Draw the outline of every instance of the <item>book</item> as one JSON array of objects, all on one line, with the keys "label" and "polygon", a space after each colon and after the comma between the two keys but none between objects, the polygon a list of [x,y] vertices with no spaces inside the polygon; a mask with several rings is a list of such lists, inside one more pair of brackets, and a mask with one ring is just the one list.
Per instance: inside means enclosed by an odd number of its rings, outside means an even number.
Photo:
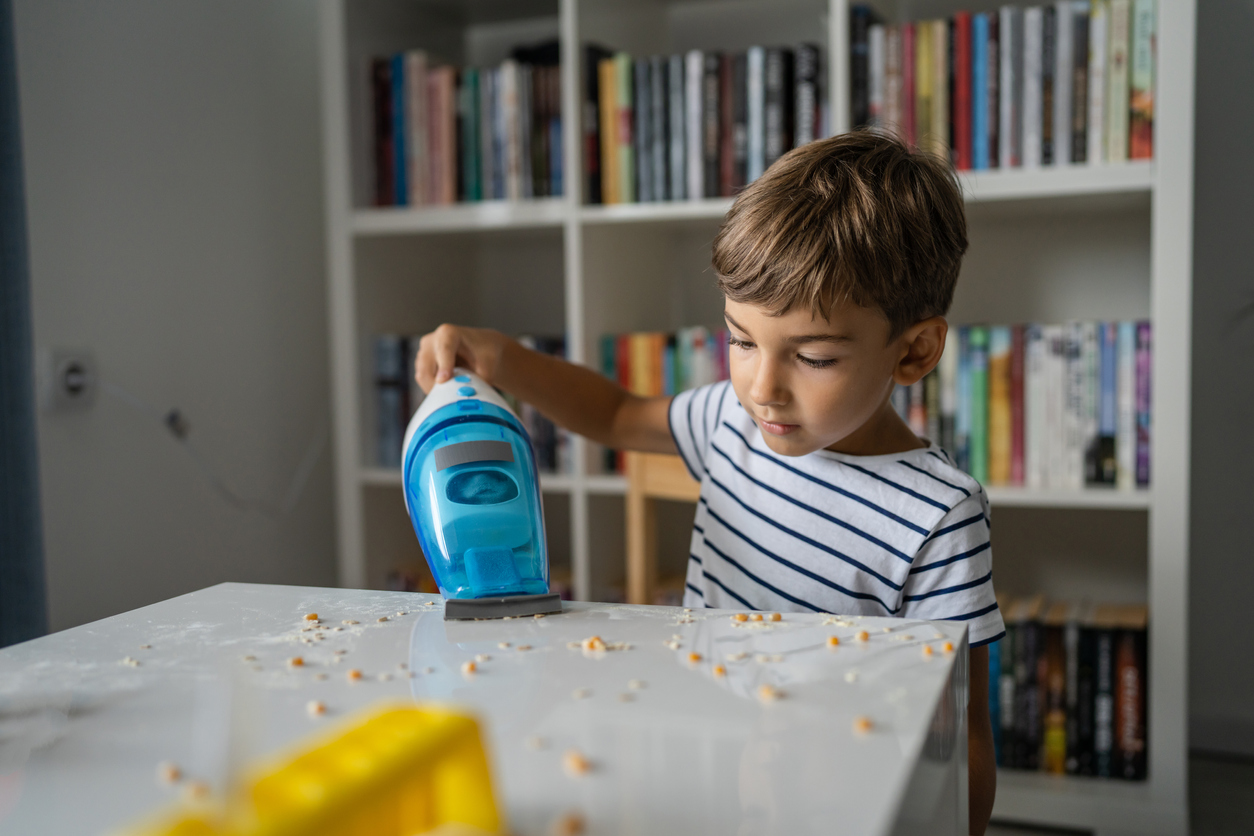
[{"label": "book", "polygon": [[719,115],[721,54],[714,52],[703,53],[701,87],[701,163],[703,167],[703,197],[716,197],[720,195],[720,122]]},{"label": "book", "polygon": [[615,130],[616,134],[615,144],[618,163],[618,171],[616,181],[620,202],[631,203],[636,201],[634,124],[634,95],[633,62],[631,56],[623,51],[614,56],[614,76],[616,84],[615,98],[616,108]]},{"label": "book", "polygon": [[1030,324],[1025,327],[1024,419],[1023,424],[1025,482],[1029,488],[1042,488],[1048,481],[1045,454],[1047,440],[1046,381],[1048,357],[1048,346],[1041,325]]},{"label": "book", "polygon": [[1024,33],[1023,38],[1023,65],[1020,144],[1021,164],[1023,168],[1035,168],[1041,166],[1043,147],[1043,53],[1044,19],[1043,9],[1038,6],[1023,10]]},{"label": "book", "polygon": [[901,68],[900,137],[908,146],[916,146],[918,141],[916,120],[916,67],[915,24],[907,22],[900,25],[901,41]]},{"label": "book", "polygon": [[1057,87],[1056,83],[1057,65],[1057,43],[1058,29],[1056,8],[1052,5],[1047,5],[1043,7],[1043,16],[1041,30],[1041,144],[1040,161],[1041,165],[1053,165],[1057,158],[1056,142],[1057,138]]},{"label": "book", "polygon": [[734,123],[734,76],[733,69],[735,58],[731,53],[725,53],[720,56],[718,71],[718,179],[718,196],[729,197],[733,195],[734,185],[735,154],[734,147],[735,128]]},{"label": "book", "polygon": [[[796,50],[795,61],[796,85],[794,112],[794,146],[801,146],[821,137],[821,94],[823,90],[821,70],[821,49],[815,44],[800,44]],[[867,79],[867,107],[866,124],[874,125],[878,118],[879,104],[873,102],[875,81],[871,77],[874,73],[874,61],[870,55],[872,37],[868,32]],[[880,43],[880,69],[882,72],[882,44],[883,26],[877,26]]]},{"label": "book", "polygon": [[1080,411],[1080,445],[1082,453],[1082,484],[1098,484],[1101,455],[1099,447],[1100,378],[1101,352],[1100,339],[1101,323],[1085,321],[1079,324],[1082,375]]},{"label": "book", "polygon": [[1151,394],[1152,371],[1151,367],[1152,335],[1151,324],[1145,320],[1136,324],[1136,355],[1135,360],[1136,376],[1136,483],[1140,488],[1149,485],[1151,476],[1150,446],[1151,442]]},{"label": "book", "polygon": [[600,120],[602,191],[603,204],[616,204],[624,201],[620,192],[620,167],[618,161],[617,97],[618,93],[617,64],[613,57],[607,57],[600,61],[598,68],[600,99]]},{"label": "book", "polygon": [[768,48],[765,53],[764,74],[764,165],[767,169],[777,159],[793,147],[793,115],[794,63],[792,50],[778,48]]},{"label": "book", "polygon": [[765,49],[756,46],[748,49],[746,56],[747,90],[747,182],[753,182],[765,171]]},{"label": "book", "polygon": [[667,200],[668,176],[667,166],[669,137],[667,121],[669,114],[666,97],[668,90],[668,60],[659,55],[649,58],[650,74],[650,133],[648,141],[652,179],[651,185],[652,199],[658,201]]},{"label": "book", "polygon": [[890,25],[885,28],[885,39],[884,98],[882,127],[899,137],[904,137],[903,112],[903,93],[902,35],[900,26]]},{"label": "book", "polygon": [[942,430],[941,426],[942,416],[940,405],[940,384],[938,369],[934,369],[923,378],[924,422],[924,437],[933,443],[939,443]]},{"label": "book", "polygon": [[1106,160],[1113,163],[1122,162],[1128,159],[1130,106],[1129,101],[1129,55],[1131,32],[1131,0],[1110,0],[1106,110]]},{"label": "book", "polygon": [[1011,442],[1012,432],[1011,409],[1011,329],[1004,326],[994,326],[989,329],[988,368],[987,376],[988,408],[988,483],[995,485],[1009,484],[1011,480]]},{"label": "book", "polygon": [[1106,130],[1107,124],[1106,105],[1109,5],[1107,0],[1092,0],[1089,23],[1088,86],[1088,108],[1086,161],[1091,164],[1102,163],[1106,157]]},{"label": "book", "polygon": [[395,205],[407,205],[409,201],[408,172],[409,165],[406,132],[406,110],[407,100],[405,84],[405,53],[398,53],[392,56],[389,76],[391,88],[391,95],[393,174],[395,181],[392,191]]},{"label": "book", "polygon": [[1018,702],[1016,691],[1016,653],[1020,647],[1018,633],[1019,627],[1017,619],[1019,602],[999,597],[999,605],[1004,615],[1006,635],[1000,642],[1000,672],[997,680],[998,702],[1000,717],[1000,730],[1001,750],[997,760],[999,766],[1016,767],[1019,749],[1016,738]]},{"label": "book", "polygon": [[851,125],[855,129],[870,125],[869,53],[869,30],[873,21],[873,13],[866,4],[855,4],[850,9],[850,63]]},{"label": "book", "polygon": [[977,170],[989,169],[988,135],[988,76],[989,16],[983,12],[972,16],[971,37],[971,129],[972,157],[971,168]]},{"label": "book", "polygon": [[1014,615],[1016,621],[1015,644],[1015,719],[1014,754],[1011,765],[1023,769],[1034,770],[1040,767],[1043,730],[1042,695],[1043,629],[1041,621],[1044,605],[1044,596],[1036,595],[1020,601]]},{"label": "book", "polygon": [[1132,8],[1129,75],[1129,138],[1128,159],[1149,159],[1153,157],[1154,75],[1156,40],[1156,13],[1154,0],[1134,0]]},{"label": "book", "polygon": [[668,121],[667,125],[669,170],[668,198],[672,200],[683,200],[687,197],[686,140],[687,127],[685,98],[686,86],[685,72],[686,68],[684,57],[680,55],[671,55],[667,61],[668,109]]},{"label": "book", "polygon": [[1093,774],[1100,777],[1112,777],[1114,773],[1114,742],[1115,656],[1115,634],[1119,619],[1118,609],[1113,606],[1098,606],[1095,611],[1093,619],[1094,664],[1093,731]]},{"label": "book", "polygon": [[961,326],[958,330],[958,355],[957,368],[954,453],[956,465],[967,473],[971,473],[971,434],[972,412],[970,326]]},{"label": "book", "polygon": [[1117,456],[1118,408],[1118,338],[1119,324],[1114,322],[1099,323],[1100,378],[1099,382],[1098,419],[1095,469],[1093,483],[1101,485],[1116,485],[1118,469]]},{"label": "book", "polygon": [[653,189],[654,182],[653,171],[652,138],[653,132],[652,119],[653,113],[651,67],[648,58],[636,58],[633,63],[634,90],[635,94],[633,114],[634,124],[632,133],[633,145],[633,160],[636,178],[636,202],[651,202],[655,200]]},{"label": "book", "polygon": [[1041,762],[1042,771],[1054,774],[1064,774],[1066,770],[1067,740],[1067,696],[1068,662],[1066,642],[1066,630],[1069,606],[1064,602],[1051,602],[1045,611],[1042,626],[1043,642],[1042,669],[1043,675],[1041,684],[1043,723]]},{"label": "book", "polygon": [[1085,352],[1084,323],[1072,322],[1067,324],[1065,332],[1065,354],[1064,413],[1062,458],[1064,467],[1062,480],[1057,486],[1076,490],[1084,486],[1084,459],[1086,428],[1085,390],[1088,378]]},{"label": "book", "polygon": [[1058,166],[1072,163],[1072,75],[1074,67],[1074,18],[1072,10],[1072,0],[1057,0],[1052,7],[1054,22],[1053,113],[1052,125],[1053,151],[1053,163]]},{"label": "book", "polygon": [[914,63],[915,73],[914,122],[916,134],[916,143],[920,149],[929,149],[933,147],[935,139],[931,133],[933,125],[933,89],[935,82],[932,55],[934,40],[932,33],[933,22],[925,20],[914,23]]},{"label": "book", "polygon": [[988,35],[985,50],[985,100],[986,152],[988,168],[997,168],[1001,166],[999,144],[1000,76],[999,72],[1001,43],[1000,22],[1000,15],[995,12],[986,14]]},{"label": "book", "polygon": [[1124,321],[1119,323],[1117,329],[1117,386],[1116,464],[1116,485],[1122,489],[1133,489],[1136,485],[1137,420],[1136,327],[1134,322]]},{"label": "book", "polygon": [[376,58],[371,61],[371,89],[373,101],[374,187],[374,203],[379,206],[393,205],[395,201],[395,156],[393,146],[392,84],[391,79],[392,62],[386,58]]},{"label": "book", "polygon": [[1091,12],[1089,0],[1071,0],[1072,67],[1070,76],[1071,84],[1070,107],[1070,163],[1083,163],[1087,161],[1088,134],[1088,120],[1089,22]]},{"label": "book", "polygon": [[945,347],[938,367],[940,382],[941,431],[939,445],[952,456],[956,456],[955,435],[955,423],[957,404],[957,385],[959,344],[958,329],[952,327],[947,331]]},{"label": "book", "polygon": [[[885,91],[886,53],[886,27],[882,24],[874,24],[868,28],[868,110],[867,121],[869,126],[879,128],[885,127]],[[802,56],[798,53],[798,77],[802,76]]]},{"label": "book", "polygon": [[1016,485],[1025,485],[1025,397],[1026,327],[1021,324],[1011,327],[1010,388],[1010,483]]},{"label": "book", "polygon": [[969,474],[981,484],[987,484],[989,478],[988,463],[988,359],[989,337],[987,326],[971,326],[968,336],[970,403]]},{"label": "book", "polygon": [[732,132],[731,143],[731,194],[738,194],[748,183],[748,83],[747,79],[748,67],[747,53],[740,52],[734,56],[732,71],[733,79],[731,128]]},{"label": "book", "polygon": [[954,14],[953,48],[954,52],[954,95],[952,100],[954,137],[952,152],[955,168],[969,171],[973,166],[972,123],[973,116],[972,87],[973,82],[972,73],[972,15],[961,11]]},{"label": "book", "polygon": [[685,95],[686,145],[685,162],[687,174],[686,192],[688,199],[699,199],[705,196],[704,171],[703,106],[702,102],[704,69],[704,54],[698,50],[692,50],[685,54]]},{"label": "book", "polygon": [[1114,692],[1112,772],[1115,776],[1127,780],[1143,780],[1146,776],[1147,756],[1146,733],[1146,638],[1148,611],[1144,605],[1132,605],[1121,608],[1114,652]]},{"label": "book", "polygon": [[602,190],[602,154],[603,118],[601,112],[601,62],[612,55],[608,50],[593,44],[586,44],[583,51],[584,61],[583,117],[582,122],[584,177],[584,201],[589,204],[600,204],[604,202]]},{"label": "book", "polygon": [[403,70],[405,76],[404,93],[405,149],[409,205],[421,205],[430,202],[428,158],[428,141],[429,137],[427,91],[428,60],[425,52],[421,50],[410,50],[402,54]]},{"label": "book", "polygon": [[949,29],[948,20],[936,20],[931,23],[932,47],[932,120],[929,132],[932,152],[942,159],[950,159],[950,116],[951,101],[949,73],[950,54]]},{"label": "book", "polygon": [[1004,639],[988,643],[988,661],[989,673],[988,677],[989,711],[990,724],[992,732],[994,751],[994,762],[1000,766],[1003,762],[1003,749],[1000,682],[1001,668],[1001,653]]}]

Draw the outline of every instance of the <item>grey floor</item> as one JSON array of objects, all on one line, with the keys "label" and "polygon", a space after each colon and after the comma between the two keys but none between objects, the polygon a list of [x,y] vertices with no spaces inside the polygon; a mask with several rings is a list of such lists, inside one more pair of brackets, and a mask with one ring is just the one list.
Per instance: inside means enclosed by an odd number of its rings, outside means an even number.
[{"label": "grey floor", "polygon": [[[1190,759],[1189,779],[1190,787],[1191,836],[1251,836],[1254,832],[1254,760],[1235,760],[1195,756]],[[994,823],[989,828],[985,836],[1058,836],[1072,832]]]}]

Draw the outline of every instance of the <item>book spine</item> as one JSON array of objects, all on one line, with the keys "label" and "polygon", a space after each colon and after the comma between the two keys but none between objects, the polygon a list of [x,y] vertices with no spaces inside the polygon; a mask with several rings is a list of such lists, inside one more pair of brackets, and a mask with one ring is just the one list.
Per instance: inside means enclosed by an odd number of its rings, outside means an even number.
[{"label": "book spine", "polygon": [[1018,729],[1021,748],[1021,769],[1036,770],[1040,768],[1043,745],[1046,658],[1044,652],[1043,626],[1034,618],[1023,625],[1025,634],[1024,655],[1025,680],[1022,686],[1022,711]]},{"label": "book spine", "polygon": [[748,149],[747,170],[747,181],[751,183],[761,176],[765,168],[765,50],[761,47],[751,47],[747,52],[747,145]]},{"label": "book spine", "polygon": [[379,467],[400,468],[403,426],[409,417],[405,413],[405,394],[408,388],[405,362],[406,352],[404,339],[394,334],[379,334],[374,339],[374,361],[376,404],[376,461]]},{"label": "book spine", "polygon": [[954,456],[958,467],[967,473],[971,473],[970,454],[970,442],[972,409],[971,396],[971,367],[970,326],[961,326],[958,331],[958,356],[957,371]]},{"label": "book spine", "polygon": [[1064,626],[1051,626],[1043,628],[1044,641],[1043,668],[1046,674],[1042,683],[1043,701],[1043,734],[1041,760],[1041,770],[1053,774],[1064,774],[1066,770],[1066,751],[1067,747],[1066,728],[1066,689],[1067,679]]},{"label": "book spine", "polygon": [[1025,478],[1025,326],[1015,325],[1011,330],[1010,387],[1010,419],[1011,425],[1010,448],[1010,483],[1016,485],[1024,485]]},{"label": "book spine", "polygon": [[1092,0],[1089,24],[1088,87],[1088,109],[1086,158],[1088,163],[1095,164],[1104,162],[1106,147],[1106,104],[1109,6],[1107,0]]},{"label": "book spine", "polygon": [[1047,484],[1044,450],[1046,431],[1046,383],[1048,347],[1040,325],[1030,324],[1025,329],[1025,369],[1024,454],[1026,482],[1029,487],[1039,488]]},{"label": "book spine", "polygon": [[616,97],[617,107],[616,130],[617,134],[616,145],[618,165],[617,185],[621,202],[626,203],[633,203],[637,201],[635,176],[634,105],[633,61],[628,53],[620,52],[615,55],[615,79],[617,83]]},{"label": "book spine", "polygon": [[1072,489],[1082,488],[1084,480],[1086,364],[1082,323],[1074,322],[1067,325],[1065,349],[1066,364],[1065,379],[1064,445],[1062,449],[1064,462],[1063,486]]},{"label": "book spine", "polygon": [[441,67],[439,78],[440,86],[440,125],[443,132],[441,145],[443,150],[442,191],[441,197],[444,204],[451,204],[457,201],[459,180],[457,123],[456,108],[457,72],[450,66]]},{"label": "book spine", "polygon": [[944,160],[950,160],[950,94],[949,67],[950,63],[949,26],[948,20],[934,20],[930,26],[933,41],[932,52],[932,123],[930,129],[932,152]]},{"label": "book spine", "polygon": [[926,435],[926,399],[924,381],[920,379],[908,387],[909,397],[908,420],[911,431],[917,436],[921,437]]},{"label": "book spine", "polygon": [[989,480],[988,462],[988,350],[989,340],[988,329],[983,326],[972,326],[969,333],[970,373],[970,396],[971,410],[969,451],[970,475],[983,485]]},{"label": "book spine", "polygon": [[1056,11],[1053,5],[1044,6],[1043,13],[1041,45],[1041,165],[1053,165],[1056,159],[1056,108],[1057,32]]},{"label": "book spine", "polygon": [[[809,143],[819,138],[819,102],[818,97],[820,58],[819,46],[803,43],[796,50],[796,65],[794,142],[798,146]],[[872,105],[874,81],[874,58],[871,54],[873,48],[874,34],[868,30],[867,41],[867,107],[866,124],[873,125],[878,117],[879,104]],[[882,72],[882,44],[883,26],[870,27],[878,31],[880,43],[880,58]]]},{"label": "book spine", "polygon": [[1050,325],[1044,329],[1046,342],[1045,405],[1045,434],[1042,446],[1043,467],[1046,487],[1064,487],[1067,483],[1067,466],[1066,447],[1068,341],[1063,327]]},{"label": "book spine", "polygon": [[1099,431],[1101,374],[1100,323],[1086,321],[1080,325],[1083,378],[1080,413],[1081,417],[1081,448],[1083,452],[1083,471],[1082,484],[1098,484],[1100,477],[1100,454]]},{"label": "book spine", "polygon": [[701,163],[703,167],[703,195],[708,198],[719,196],[720,158],[720,84],[719,77],[721,57],[718,53],[706,52],[703,58],[703,72],[701,84],[702,107],[701,111],[702,131]]},{"label": "book spine", "polygon": [[639,58],[633,63],[635,97],[634,102],[633,159],[636,176],[636,193],[638,202],[651,202],[655,199],[653,191],[652,149],[651,145],[652,131],[652,86],[649,59]]},{"label": "book spine", "polygon": [[933,46],[932,21],[917,21],[914,25],[914,46],[915,94],[914,121],[917,145],[921,149],[930,149],[934,143],[931,135],[934,81],[933,76],[933,64],[931,52]]},{"label": "book spine", "polygon": [[480,164],[483,198],[489,200],[498,197],[495,187],[497,174],[495,162],[496,158],[494,146],[496,86],[498,75],[493,68],[486,68],[481,72],[480,112],[479,126],[480,130]]},{"label": "book spine", "polygon": [[765,98],[764,121],[764,163],[767,168],[777,159],[792,148],[792,134],[793,120],[791,111],[793,99],[793,54],[791,50],[772,48],[766,51],[764,71],[764,94]]},{"label": "book spine", "polygon": [[510,200],[520,200],[523,195],[523,147],[521,131],[520,94],[520,68],[518,63],[512,59],[507,59],[501,66],[501,102],[500,106],[503,131],[504,172],[505,197]]},{"label": "book spine", "polygon": [[1136,453],[1137,423],[1136,394],[1137,385],[1136,366],[1136,327],[1134,322],[1125,321],[1118,323],[1117,350],[1117,426],[1115,443],[1117,466],[1116,485],[1122,489],[1133,489],[1136,485]]},{"label": "book spine", "polygon": [[685,70],[685,63],[683,55],[673,55],[668,58],[667,80],[668,84],[668,124],[669,182],[668,195],[671,200],[684,200],[687,195],[686,145]]},{"label": "book spine", "polygon": [[702,94],[704,70],[704,57],[702,52],[695,50],[686,53],[685,77],[686,123],[686,147],[687,195],[689,199],[699,199],[705,196],[703,153],[703,117]]},{"label": "book spine", "polygon": [[971,108],[972,169],[983,170],[989,168],[987,116],[988,112],[988,15],[981,13],[972,17],[971,77],[972,79]]},{"label": "book spine", "polygon": [[870,125],[869,84],[869,31],[871,20],[871,11],[865,4],[854,4],[850,11],[850,39],[851,119],[850,124],[855,129]]},{"label": "book spine", "polygon": [[1001,665],[997,683],[1001,716],[1001,755],[998,761],[999,765],[1012,768],[1017,766],[1018,745],[1016,738],[1018,702],[1016,687],[1017,654],[1020,650],[1019,625],[1008,618],[1005,624],[1006,635],[1001,641]]},{"label": "book spine", "polygon": [[1072,67],[1071,118],[1069,123],[1071,127],[1071,163],[1083,163],[1087,161],[1088,135],[1088,116],[1089,20],[1091,12],[1088,0],[1072,0]]},{"label": "book spine", "polygon": [[1096,679],[1095,648],[1095,632],[1089,624],[1081,624],[1079,631],[1077,657],[1076,735],[1075,750],[1076,763],[1074,770],[1076,774],[1092,776],[1095,772],[1094,753]]},{"label": "book spine", "polygon": [[1002,167],[1019,167],[1022,163],[1022,120],[1021,109],[1023,93],[1023,12],[1019,7],[1005,6],[1000,11],[1000,31],[1001,35],[999,116],[1000,120],[1000,163]]},{"label": "book spine", "polygon": [[955,137],[953,150],[955,167],[960,170],[970,170],[973,166],[972,128],[972,18],[969,12],[959,12],[954,15],[954,79],[953,120]]},{"label": "book spine", "polygon": [[718,130],[718,151],[717,155],[718,169],[718,195],[724,197],[732,197],[735,162],[734,149],[734,135],[733,74],[734,56],[728,52],[720,56],[718,68],[718,91],[717,108]]},{"label": "book spine", "polygon": [[988,375],[988,483],[996,485],[1004,485],[1010,483],[1011,467],[1011,397],[1010,393],[1011,363],[1011,333],[1008,327],[996,326],[989,329]]},{"label": "book spine", "polygon": [[1024,10],[1023,67],[1022,94],[1021,165],[1025,168],[1036,168],[1041,165],[1043,146],[1043,63],[1044,16],[1042,7],[1031,7]]},{"label": "book spine", "polygon": [[617,187],[618,175],[617,132],[616,123],[617,107],[616,98],[617,92],[616,65],[613,58],[603,58],[599,64],[600,92],[601,156],[602,189],[603,203],[614,204],[622,202]]},{"label": "book spine", "polygon": [[1153,157],[1154,82],[1156,39],[1156,17],[1154,0],[1134,0],[1130,52],[1129,148],[1128,159],[1149,159]]},{"label": "book spine", "polygon": [[666,200],[668,179],[667,164],[667,155],[668,134],[667,122],[668,110],[666,96],[668,86],[666,74],[668,68],[666,59],[661,56],[652,56],[650,60],[650,95],[651,111],[650,115],[651,135],[648,140],[651,158],[652,186],[652,199],[659,201]]},{"label": "book spine", "polygon": [[466,117],[464,132],[465,143],[464,147],[466,182],[465,187],[467,200],[480,202],[483,198],[481,162],[482,158],[480,145],[481,129],[480,120],[482,111],[480,101],[480,71],[476,68],[471,68],[466,71],[464,109]]},{"label": "book spine", "polygon": [[1039,720],[1039,712],[1033,712],[1033,716],[1029,719],[1029,689],[1034,690],[1035,666],[1035,658],[1029,659],[1029,650],[1028,646],[1030,627],[1026,621],[1016,625],[1015,634],[1014,667],[1014,693],[1015,699],[1013,748],[1009,758],[1009,766],[1020,769],[1028,768],[1028,748],[1031,738],[1035,736],[1032,728],[1034,721]]},{"label": "book spine", "polygon": [[1094,737],[1093,746],[1094,774],[1100,777],[1111,777],[1114,773],[1114,700],[1115,654],[1113,630],[1104,626],[1095,630],[1094,686]]},{"label": "book spine", "polygon": [[914,23],[904,23],[900,25],[901,37],[901,69],[902,85],[901,108],[901,138],[910,146],[916,146],[918,141],[916,118],[917,75],[916,60],[916,32]]},{"label": "book spine", "polygon": [[[548,145],[549,153],[550,195],[558,197],[565,195],[564,158],[564,148],[562,122],[562,92],[561,69],[559,65],[550,67],[549,78],[550,91],[549,96],[550,108],[548,122],[549,140]],[[559,436],[564,442],[563,452],[570,452],[569,433],[564,430],[559,430]]]},{"label": "book spine", "polygon": [[522,181],[521,195],[524,199],[533,198],[543,194],[539,189],[538,184],[542,175],[538,168],[543,151],[542,146],[537,147],[537,95],[536,77],[540,69],[527,64],[519,64],[519,104],[520,170]]},{"label": "book spine", "polygon": [[405,53],[398,53],[392,57],[390,75],[392,99],[392,136],[393,168],[395,183],[393,189],[395,205],[409,205],[408,170],[408,146],[406,140],[406,105],[405,72]]},{"label": "book spine", "polygon": [[1115,654],[1115,681],[1114,730],[1114,775],[1127,780],[1144,780],[1146,776],[1147,750],[1146,742],[1146,640],[1146,632],[1141,629],[1123,629],[1118,632]]},{"label": "book spine", "polygon": [[[867,124],[872,127],[883,127],[885,122],[886,42],[886,27],[882,24],[873,24],[868,31],[868,107]],[[798,61],[798,75],[801,76],[801,57],[799,52]],[[799,131],[798,144],[802,143],[802,137]],[[818,100],[816,95],[816,112]]]},{"label": "book spine", "polygon": [[1065,719],[1064,772],[1068,774],[1078,774],[1079,723],[1079,648],[1081,629],[1077,619],[1071,616],[1063,627],[1063,644],[1065,675],[1065,698],[1064,703]]},{"label": "book spine", "polygon": [[1072,0],[1058,0],[1054,5],[1055,38],[1054,43],[1054,83],[1053,152],[1055,165],[1066,165],[1071,163],[1072,137],[1072,75],[1074,67],[1073,53],[1074,47]]},{"label": "book spine", "polygon": [[1116,485],[1118,467],[1116,453],[1118,422],[1118,385],[1117,381],[1118,351],[1118,324],[1114,322],[1104,322],[1099,325],[1100,373],[1098,408],[1098,449],[1097,484]]},{"label": "book spine", "polygon": [[374,58],[371,63],[371,88],[373,100],[374,182],[374,201],[376,206],[388,206],[394,204],[394,163],[392,128],[391,61],[386,58]]},{"label": "book spine", "polygon": [[406,103],[405,108],[406,125],[405,136],[407,143],[408,205],[421,205],[429,202],[429,193],[427,160],[429,152],[427,146],[428,131],[426,123],[427,111],[426,92],[427,62],[425,53],[416,49],[405,53],[404,62]]},{"label": "book spine", "polygon": [[952,456],[956,455],[955,436],[955,422],[957,406],[957,387],[959,346],[958,329],[952,328],[947,331],[945,347],[938,367],[940,374],[940,401],[941,423],[940,446]]},{"label": "book spine", "polygon": [[1129,99],[1129,57],[1131,29],[1131,0],[1111,0],[1108,43],[1106,156],[1108,162],[1122,162],[1128,159],[1130,106]]},{"label": "book spine", "polygon": [[1000,16],[995,12],[986,15],[988,32],[986,51],[986,86],[986,102],[985,113],[987,160],[989,168],[1000,168],[1001,161],[999,129],[1000,89],[1000,76],[999,72],[1001,43]]},{"label": "book spine", "polygon": [[600,88],[600,62],[605,57],[603,51],[591,45],[585,45],[584,50],[583,78],[584,90],[582,124],[584,175],[584,203],[594,205],[603,203],[602,188],[601,109]]},{"label": "book spine", "polygon": [[742,52],[735,55],[733,65],[732,94],[733,98],[732,131],[732,191],[735,195],[748,184],[748,119],[747,54]]},{"label": "book spine", "polygon": [[989,716],[993,739],[994,753],[994,761],[1000,767],[1003,763],[1003,748],[1000,676],[1001,672],[1001,652],[1004,641],[1000,640],[988,644],[988,653],[989,675],[988,680]]},{"label": "book spine", "polygon": [[884,87],[883,126],[898,137],[904,137],[904,127],[902,123],[902,98],[903,94],[902,61],[902,36],[901,27],[895,25],[885,26],[884,65]]},{"label": "book spine", "polygon": [[1151,416],[1152,340],[1151,325],[1148,321],[1137,322],[1136,361],[1136,423],[1137,427],[1136,456],[1136,484],[1141,487],[1149,486],[1151,478]]}]

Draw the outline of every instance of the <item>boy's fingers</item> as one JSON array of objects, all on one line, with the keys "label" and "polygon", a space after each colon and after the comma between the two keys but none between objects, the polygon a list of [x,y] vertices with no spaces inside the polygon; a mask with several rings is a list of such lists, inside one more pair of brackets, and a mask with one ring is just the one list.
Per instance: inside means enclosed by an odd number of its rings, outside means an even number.
[{"label": "boy's fingers", "polygon": [[435,356],[437,368],[435,379],[436,384],[447,381],[451,377],[456,364],[457,352],[461,341],[456,329],[450,326],[442,325],[435,333]]},{"label": "boy's fingers", "polygon": [[415,376],[420,387],[426,392],[430,392],[436,381],[436,375],[438,370],[435,352],[433,346],[433,334],[427,334],[421,340],[415,363]]}]

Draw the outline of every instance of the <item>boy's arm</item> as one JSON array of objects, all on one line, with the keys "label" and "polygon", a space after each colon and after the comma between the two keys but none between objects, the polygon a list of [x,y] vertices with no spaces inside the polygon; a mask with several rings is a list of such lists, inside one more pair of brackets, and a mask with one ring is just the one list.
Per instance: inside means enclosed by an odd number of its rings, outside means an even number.
[{"label": "boy's arm", "polygon": [[983,836],[991,816],[995,796],[997,776],[991,724],[988,706],[989,668],[987,644],[970,650],[969,657],[968,747],[969,769],[969,831],[974,836]]},{"label": "boy's arm", "polygon": [[631,394],[612,381],[584,367],[529,350],[499,332],[444,324],[422,338],[415,364],[416,379],[425,392],[449,378],[455,365],[467,367],[492,385],[497,386],[534,407],[558,425],[611,448],[646,452],[677,453],[668,422],[669,397],[645,398]]}]

